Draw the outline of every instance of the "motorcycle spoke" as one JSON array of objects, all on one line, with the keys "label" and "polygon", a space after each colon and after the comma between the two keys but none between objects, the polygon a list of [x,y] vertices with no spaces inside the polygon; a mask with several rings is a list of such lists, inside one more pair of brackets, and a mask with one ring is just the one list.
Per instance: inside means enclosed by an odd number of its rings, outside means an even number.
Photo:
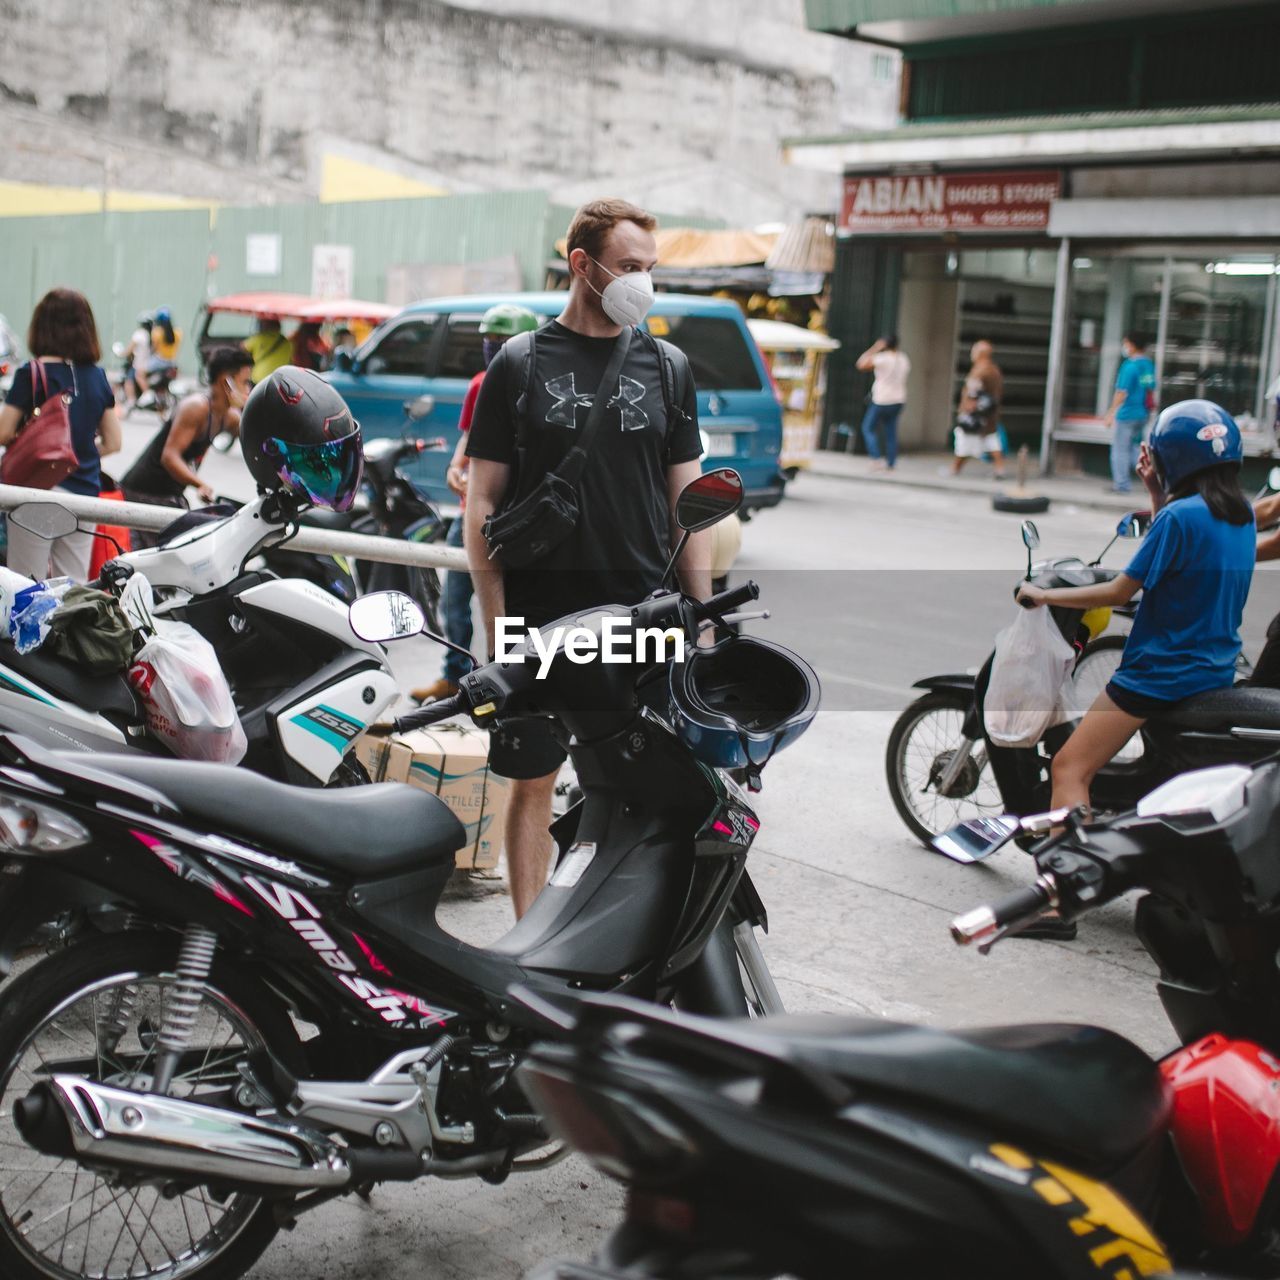
[{"label": "motorcycle spoke", "polygon": [[[224,1202],[213,1202],[202,1186],[186,1187],[167,1197],[154,1179],[120,1186],[70,1160],[50,1159],[46,1165],[18,1135],[13,1120],[14,1103],[36,1083],[55,1074],[81,1075],[125,1087],[146,1088],[158,1049],[157,1032],[173,989],[171,977],[132,981],[127,999],[111,989],[87,990],[37,1028],[9,1064],[0,1094],[0,1207],[10,1231],[41,1272],[102,1280],[168,1280],[219,1254],[237,1237],[261,1204],[257,1198],[236,1191]],[[226,1089],[238,1079],[235,1064],[261,1045],[261,1037],[214,993],[208,993],[197,1013],[193,1041],[180,1060],[170,1096],[191,1097]],[[52,1041],[60,1052],[56,1062],[49,1049]]]}]

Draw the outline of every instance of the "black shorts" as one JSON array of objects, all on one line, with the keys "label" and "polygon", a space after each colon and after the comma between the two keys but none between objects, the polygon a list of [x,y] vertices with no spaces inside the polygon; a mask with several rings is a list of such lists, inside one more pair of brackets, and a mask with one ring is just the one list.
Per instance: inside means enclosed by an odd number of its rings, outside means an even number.
[{"label": "black shorts", "polygon": [[1181,699],[1169,700],[1150,697],[1120,687],[1113,680],[1106,685],[1105,692],[1112,702],[1122,711],[1132,716],[1144,719],[1149,719],[1159,715],[1177,705]]},{"label": "black shorts", "polygon": [[490,731],[489,768],[499,776],[515,780],[535,779],[557,772],[568,756],[564,730],[556,720],[543,716],[509,718]]}]

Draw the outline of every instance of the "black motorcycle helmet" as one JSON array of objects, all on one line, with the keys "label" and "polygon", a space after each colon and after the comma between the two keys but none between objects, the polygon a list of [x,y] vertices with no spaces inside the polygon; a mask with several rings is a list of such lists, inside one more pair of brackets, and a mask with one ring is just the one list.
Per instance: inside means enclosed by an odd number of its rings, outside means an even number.
[{"label": "black motorcycle helmet", "polygon": [[350,508],[361,485],[363,466],[361,431],[339,393],[314,372],[293,366],[282,366],[254,388],[242,410],[240,432],[242,455],[261,492],[286,492],[303,505],[342,511]]}]

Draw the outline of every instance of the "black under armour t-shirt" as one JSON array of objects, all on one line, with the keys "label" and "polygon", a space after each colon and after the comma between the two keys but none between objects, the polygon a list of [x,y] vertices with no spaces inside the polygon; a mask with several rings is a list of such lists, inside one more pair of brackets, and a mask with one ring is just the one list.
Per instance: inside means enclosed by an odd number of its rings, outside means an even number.
[{"label": "black under armour t-shirt", "polygon": [[[635,332],[615,391],[592,443],[578,492],[580,519],[572,533],[544,559],[531,566],[504,571],[506,615],[524,617],[528,625],[540,626],[564,615],[606,604],[635,604],[658,586],[672,547],[666,472],[669,466],[697,459],[702,453],[697,421],[696,391],[689,376],[683,412],[667,422],[655,339]],[[528,402],[518,424],[512,415],[521,377],[521,358],[509,359],[509,343],[495,356],[483,381],[468,439],[467,456],[512,465],[515,501],[525,497],[563,459],[584,426],[616,339],[586,337],[552,321],[537,333]]]}]

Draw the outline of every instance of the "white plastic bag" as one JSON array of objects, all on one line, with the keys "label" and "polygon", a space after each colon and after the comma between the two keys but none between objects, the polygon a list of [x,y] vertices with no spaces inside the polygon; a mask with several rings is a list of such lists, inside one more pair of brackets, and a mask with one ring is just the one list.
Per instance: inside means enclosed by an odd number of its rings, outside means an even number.
[{"label": "white plastic bag", "polygon": [[139,649],[127,678],[144,703],[149,731],[180,757],[229,764],[239,763],[247,749],[247,740],[234,706],[229,686],[212,646],[188,624],[156,619],[156,633]]},{"label": "white plastic bag", "polygon": [[991,674],[984,702],[984,717],[989,739],[997,745],[1008,747],[1033,747],[1057,718],[1059,698],[1073,660],[1073,650],[1061,634],[1047,606],[1030,609],[1019,607],[1012,623],[997,636]]}]

